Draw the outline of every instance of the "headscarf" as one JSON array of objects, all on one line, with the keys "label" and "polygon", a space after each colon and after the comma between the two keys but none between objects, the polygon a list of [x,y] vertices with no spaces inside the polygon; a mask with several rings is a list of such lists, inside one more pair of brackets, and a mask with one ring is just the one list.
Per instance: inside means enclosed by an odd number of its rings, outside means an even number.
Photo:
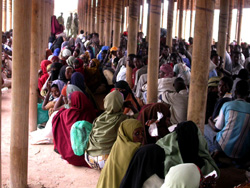
[{"label": "headscarf", "polygon": [[52,62],[56,62],[59,63],[59,57],[57,56],[53,56],[51,59]]},{"label": "headscarf", "polygon": [[174,75],[173,68],[168,64],[163,64],[160,68],[161,71],[164,72],[166,78],[172,78]]},{"label": "headscarf", "polygon": [[85,92],[85,85],[84,76],[80,73],[76,72],[72,74],[70,83],[73,85],[77,86],[78,88],[82,90],[82,92]]},{"label": "headscarf", "polygon": [[94,156],[98,156],[106,154],[109,154],[112,147],[116,139],[117,135],[117,131],[119,127],[121,122],[125,120],[128,117],[122,113],[122,108],[124,100],[122,95],[119,91],[115,90],[107,95],[104,99],[104,106],[105,112],[100,115],[94,122],[93,124],[93,128],[89,138],[89,143],[87,151],[89,155]]},{"label": "headscarf", "polygon": [[60,72],[60,70],[62,66],[62,64],[58,62],[56,62],[52,64],[51,67],[51,81],[57,80]]},{"label": "headscarf", "polygon": [[160,187],[163,188],[171,188],[175,187],[182,188],[199,188],[200,184],[201,175],[199,170],[197,166],[195,164],[191,163],[187,163],[185,164],[181,164],[171,167],[167,175],[166,175],[164,184]]},{"label": "headscarf", "polygon": [[55,34],[59,34],[62,33],[64,29],[63,25],[60,25],[56,17],[57,16],[52,16],[51,19],[51,33],[57,35]]},{"label": "headscarf", "polygon": [[78,72],[81,73],[84,77],[85,71],[84,73],[83,63],[82,59],[77,58],[73,61],[78,61],[79,65],[79,68],[73,69],[76,71],[74,72]]},{"label": "headscarf", "polygon": [[[158,140],[156,144],[163,148],[165,152],[165,156],[166,156],[164,163],[164,171],[165,175],[166,175],[171,167],[180,164],[184,163],[184,160],[182,159],[182,155],[180,150],[178,141],[177,136],[177,132],[175,131]],[[198,149],[198,156],[201,157],[205,164],[204,165],[201,169],[202,174],[205,176],[215,170],[217,173],[218,177],[220,176],[220,172],[217,166],[209,153],[206,140],[205,139],[200,130],[199,131],[199,128],[197,133],[199,142]],[[183,126],[181,127],[184,127],[187,122],[184,122]],[[187,147],[191,147],[190,145]]]},{"label": "headscarf", "polygon": [[101,50],[97,56],[97,58],[100,62],[102,59],[102,51],[105,51],[103,50],[108,51],[109,50],[109,46],[103,46],[101,49]]},{"label": "headscarf", "polygon": [[69,80],[68,81],[65,75],[66,70],[67,66],[68,65],[64,65],[60,70],[59,76],[59,80],[64,81],[62,82],[67,83]]},{"label": "headscarf", "polygon": [[66,61],[68,65],[73,67],[73,63],[75,59],[75,57],[74,56],[70,56]]},{"label": "headscarf", "polygon": [[50,62],[52,61],[44,60],[43,60],[40,65],[41,69],[43,73],[43,74],[47,74],[47,66],[53,63]]},{"label": "headscarf", "polygon": [[155,144],[150,144],[139,148],[135,153],[130,163],[126,173],[121,183],[120,188],[134,188],[143,187],[144,182],[153,175],[156,174],[159,178],[164,179],[164,167],[165,153],[163,149],[159,146]]},{"label": "headscarf", "polygon": [[68,49],[64,49],[62,52],[62,56],[64,57],[68,57],[71,56],[71,51]]},{"label": "headscarf", "polygon": [[131,89],[126,81],[121,80],[121,81],[115,83],[115,88],[123,89],[126,91],[122,91],[123,94],[125,99],[125,101],[128,95],[129,94],[130,94],[133,100],[136,105],[137,110],[140,110],[141,109],[140,106],[135,98],[133,93]]},{"label": "headscarf", "polygon": [[208,81],[208,87],[217,87],[219,83],[220,79],[220,77],[211,77]]},{"label": "headscarf", "polygon": [[65,85],[65,82],[64,82],[60,80],[54,80],[52,83],[52,85],[55,84],[57,85],[60,92],[61,93]]},{"label": "headscarf", "polygon": [[73,124],[78,121],[83,120],[87,121],[91,123],[92,123],[96,116],[93,106],[86,96],[81,92],[76,92],[71,93],[71,107],[68,109],[62,108],[64,109],[59,110],[57,114],[54,117],[52,121],[54,142],[55,147],[61,155],[63,159],[67,160],[69,164],[71,164],[77,166],[88,166],[84,159],[84,156],[76,156],[73,151],[71,146],[70,135],[70,131]]},{"label": "headscarf", "polygon": [[54,56],[59,56],[60,52],[60,48],[56,48],[53,53]]},{"label": "headscarf", "polygon": [[[69,45],[69,41],[64,41],[61,46],[61,50],[66,50],[65,47]],[[66,56],[63,55],[64,57]],[[69,51],[71,51],[69,50]],[[70,52],[71,53],[71,52]],[[71,54],[70,55],[71,55]]]},{"label": "headscarf", "polygon": [[154,138],[149,135],[148,130],[149,127],[145,125],[148,120],[157,119],[157,112],[161,112],[163,114],[163,118],[158,123],[158,132],[159,136],[157,137],[161,138],[168,134],[169,133],[168,126],[170,120],[170,116],[169,105],[161,103],[157,103],[149,105],[148,106],[141,110],[137,119],[142,122],[144,128],[145,138],[145,143],[149,144],[154,143],[156,142],[158,138]]},{"label": "headscarf", "polygon": [[98,181],[97,188],[110,187],[114,188],[118,188],[126,172],[130,162],[134,154],[138,149],[141,145],[141,143],[137,142],[133,142],[133,136],[132,136],[135,129],[142,127],[142,123],[134,119],[129,119],[122,122],[119,128],[117,138],[113,146],[110,154],[103,169],[102,168],[101,174]]},{"label": "headscarf", "polygon": [[58,49],[58,47],[60,51],[61,47],[61,44],[64,42],[63,37],[62,38],[61,36],[57,38],[51,48],[51,50],[54,54],[54,50]]}]

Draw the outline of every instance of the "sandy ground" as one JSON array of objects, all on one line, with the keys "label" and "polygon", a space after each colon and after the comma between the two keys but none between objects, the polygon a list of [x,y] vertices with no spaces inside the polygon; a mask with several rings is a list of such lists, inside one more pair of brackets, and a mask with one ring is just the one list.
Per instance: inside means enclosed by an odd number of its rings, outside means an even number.
[{"label": "sandy ground", "polygon": [[[28,184],[30,188],[93,188],[96,186],[100,173],[100,172],[95,170],[82,167],[75,167],[71,165],[67,164],[67,162],[61,159],[59,155],[53,151],[53,145],[29,145],[28,174]],[[9,187],[9,168],[10,146],[10,115],[11,101],[11,90],[7,90],[2,95],[2,113],[1,111],[2,119],[2,177],[3,187],[5,188]],[[226,168],[221,169],[221,176],[217,183],[217,187],[222,188],[232,188],[237,185],[245,181],[245,170],[236,169],[234,166],[230,165]],[[98,103],[101,104],[102,102],[103,96],[97,98]]]},{"label": "sandy ground", "polygon": [[[69,165],[66,161],[62,160],[58,154],[53,151],[53,145],[29,145],[28,174],[28,184],[30,188],[95,188],[100,174],[100,172],[95,170],[83,167],[76,167]],[[9,90],[2,94],[2,113],[1,111],[2,119],[2,173],[3,171],[2,177],[3,187],[9,187],[9,177],[10,137],[10,122],[11,94],[11,90]]]}]

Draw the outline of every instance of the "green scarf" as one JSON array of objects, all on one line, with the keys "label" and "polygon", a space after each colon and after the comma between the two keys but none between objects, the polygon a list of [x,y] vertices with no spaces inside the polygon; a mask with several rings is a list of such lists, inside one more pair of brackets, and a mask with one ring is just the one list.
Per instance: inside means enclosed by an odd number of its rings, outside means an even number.
[{"label": "green scarf", "polygon": [[100,115],[93,123],[93,128],[90,134],[89,143],[87,150],[87,152],[89,155],[94,157],[106,154],[109,154],[112,147],[116,139],[117,135],[117,131],[119,127],[121,122],[128,118],[127,117],[127,116],[123,114],[123,113],[122,109],[124,100],[122,95],[119,91],[115,90],[107,95],[104,100],[104,104],[105,112]]}]

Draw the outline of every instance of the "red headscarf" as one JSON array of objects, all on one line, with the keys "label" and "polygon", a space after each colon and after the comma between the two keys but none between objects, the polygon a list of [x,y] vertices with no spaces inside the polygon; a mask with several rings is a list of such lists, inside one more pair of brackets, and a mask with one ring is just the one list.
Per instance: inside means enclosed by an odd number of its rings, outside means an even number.
[{"label": "red headscarf", "polygon": [[75,69],[75,72],[78,72],[83,74],[84,77],[84,71],[83,64],[83,60],[78,58],[74,60],[78,60],[79,62],[79,68]]},{"label": "red headscarf", "polygon": [[49,75],[47,72],[47,66],[51,64],[52,62],[47,60],[43,60],[40,65],[42,70],[43,74],[41,77],[41,78],[38,79],[38,87],[41,92],[41,90],[42,88],[47,79],[48,79]]},{"label": "red headscarf", "polygon": [[40,66],[42,70],[43,74],[47,74],[47,66],[51,64],[52,64],[52,62],[48,60],[43,60],[40,65]]},{"label": "red headscarf", "polygon": [[70,131],[73,124],[78,121],[84,120],[89,122],[92,123],[96,117],[96,114],[94,108],[92,104],[86,96],[82,92],[76,91],[71,94],[71,108],[67,109],[64,108],[60,110],[59,111],[54,117],[52,122],[53,126],[53,130],[54,142],[55,147],[61,155],[63,159],[67,160],[69,164],[71,164],[77,166],[84,166],[88,167],[88,166],[84,158],[84,156],[76,156],[73,151],[71,146],[70,135]]}]

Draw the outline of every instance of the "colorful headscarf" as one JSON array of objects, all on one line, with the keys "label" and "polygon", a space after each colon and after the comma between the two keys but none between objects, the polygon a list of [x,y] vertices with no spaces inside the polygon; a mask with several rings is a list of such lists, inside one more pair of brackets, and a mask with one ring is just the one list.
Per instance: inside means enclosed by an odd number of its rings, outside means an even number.
[{"label": "colorful headscarf", "polygon": [[163,73],[164,71],[165,77],[166,78],[172,78],[174,75],[173,68],[168,64],[164,64],[162,65],[161,65],[160,69]]}]

